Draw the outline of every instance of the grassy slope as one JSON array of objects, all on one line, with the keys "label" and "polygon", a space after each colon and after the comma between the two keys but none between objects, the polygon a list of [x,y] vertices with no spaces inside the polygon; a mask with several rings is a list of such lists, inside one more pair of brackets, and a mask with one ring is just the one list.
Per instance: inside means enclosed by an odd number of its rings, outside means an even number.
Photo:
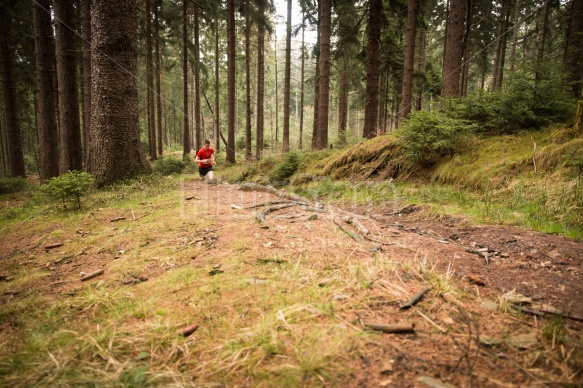
[{"label": "grassy slope", "polygon": [[[444,158],[441,162],[429,169],[409,165],[402,155],[400,148],[392,136],[383,136],[357,144],[347,149],[333,152],[323,152],[309,156],[291,180],[296,191],[305,195],[330,200],[344,200],[356,198],[372,199],[378,204],[398,197],[402,207],[409,203],[418,203],[430,206],[435,215],[463,215],[476,222],[519,225],[541,231],[560,234],[576,239],[583,239],[583,181],[574,161],[580,164],[583,159],[583,140],[566,128],[552,127],[540,131],[476,139],[467,149],[452,157]],[[382,193],[372,193],[365,183],[392,180],[397,189],[390,192],[391,197],[383,197]],[[250,167],[246,179],[265,180],[259,168]],[[271,158],[269,167],[285,162]],[[228,169],[225,176],[230,178]]]}]

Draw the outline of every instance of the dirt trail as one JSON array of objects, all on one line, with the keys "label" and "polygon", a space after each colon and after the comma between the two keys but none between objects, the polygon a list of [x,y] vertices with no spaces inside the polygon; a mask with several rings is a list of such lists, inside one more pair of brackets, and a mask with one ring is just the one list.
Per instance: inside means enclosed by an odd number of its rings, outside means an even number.
[{"label": "dirt trail", "polygon": [[[337,307],[332,319],[314,310],[309,313],[329,326],[340,322],[344,328],[362,330],[363,321],[394,323],[404,320],[416,320],[415,335],[383,336],[343,355],[342,370],[350,370],[342,386],[427,386],[418,382],[419,376],[439,377],[457,386],[528,386],[532,384],[552,386],[552,381],[582,382],[580,366],[568,352],[562,356],[551,356],[549,345],[539,339],[535,345],[494,348],[476,346],[471,340],[480,333],[495,333],[499,336],[528,335],[540,331],[541,324],[528,314],[519,319],[480,307],[480,300],[496,301],[500,295],[514,289],[537,302],[549,304],[574,316],[583,317],[583,244],[555,236],[512,227],[475,225],[454,218],[432,219],[423,216],[423,208],[409,207],[397,213],[386,213],[381,209],[338,208],[310,202],[304,205],[299,198],[278,196],[271,192],[240,189],[239,185],[187,183],[180,190],[180,205],[168,204],[168,218],[192,219],[206,226],[197,231],[160,220],[132,219],[134,211],[126,216],[134,229],[147,228],[150,237],[145,241],[137,241],[113,228],[110,220],[120,212],[106,209],[97,216],[85,217],[86,225],[60,225],[64,239],[81,240],[84,233],[109,234],[103,245],[113,248],[89,253],[82,259],[86,270],[106,268],[102,281],[117,287],[129,286],[108,273],[107,268],[112,262],[111,251],[118,252],[122,261],[126,251],[165,248],[173,244],[181,254],[196,246],[205,248],[204,255],[178,258],[176,264],[202,269],[230,260],[236,254],[242,262],[236,270],[223,265],[218,276],[225,280],[248,278],[262,285],[269,266],[284,262],[302,264],[316,279],[306,278],[304,283],[318,282],[321,288],[329,287]],[[428,283],[418,271],[406,269],[422,262],[454,278],[466,294],[464,302],[447,298],[447,290],[431,290],[421,307],[403,311],[398,307]],[[37,244],[39,231],[31,230],[1,241],[0,275],[16,262],[21,262],[23,270],[30,264],[23,259],[28,255],[38,253],[39,261],[50,256]],[[78,286],[78,264],[66,260],[56,265],[47,264],[48,279],[42,286],[42,293],[63,294]],[[393,261],[400,267],[394,270],[384,269],[368,280],[368,288],[356,287],[345,266],[352,265],[373,271],[377,260]],[[566,330],[579,344],[574,354],[581,354],[581,321],[565,319]],[[4,293],[4,303],[39,289],[36,283],[16,294]],[[150,278],[164,275],[166,270],[144,267]],[[4,322],[0,327],[5,333],[16,332],[12,322]],[[482,279],[486,285],[479,286],[469,281],[469,274]],[[318,278],[320,274],[335,274],[331,279]],[[207,239],[189,241],[198,233]],[[253,325],[253,317],[250,313],[245,324]],[[232,301],[225,299],[221,302],[227,305]]]}]

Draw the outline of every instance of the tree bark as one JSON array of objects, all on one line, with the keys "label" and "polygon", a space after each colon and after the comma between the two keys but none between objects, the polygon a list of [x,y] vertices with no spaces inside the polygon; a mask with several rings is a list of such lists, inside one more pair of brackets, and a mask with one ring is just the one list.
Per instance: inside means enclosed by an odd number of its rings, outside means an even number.
[{"label": "tree bark", "polygon": [[61,147],[59,172],[63,174],[70,170],[82,171],[82,151],[80,125],[79,102],[77,84],[77,71],[75,37],[75,32],[69,27],[75,24],[74,15],[74,0],[54,1],[54,19],[56,38],[56,52],[59,104],[60,142]]},{"label": "tree bark", "polygon": [[507,35],[506,31],[508,23],[508,8],[509,10],[508,0],[502,0],[501,5],[500,16],[497,36],[496,53],[494,62],[494,66],[491,90],[499,90],[502,84],[503,70],[505,58]]},{"label": "tree bark", "polygon": [[[34,0],[32,3],[35,44],[36,81],[37,91],[37,123],[40,141],[40,166],[39,173],[41,182],[45,182],[49,179],[59,175],[58,134],[56,124],[54,76],[53,64],[55,59],[53,41],[54,37],[51,23],[50,0]],[[89,1],[85,0],[82,5]]]},{"label": "tree bark", "polygon": [[137,0],[128,0],[121,2],[114,0],[94,0],[91,19],[92,37],[92,107],[93,111],[90,131],[88,167],[99,185],[108,185],[122,179],[152,172],[151,168],[145,157],[141,147],[138,124],[138,89],[135,78],[138,68],[137,43]]},{"label": "tree bark", "polygon": [[84,165],[87,166],[87,158],[88,142],[91,118],[91,16],[90,12],[91,4],[91,0],[81,0],[81,19],[82,53],[82,85],[83,107],[82,115],[83,131],[83,143],[85,152],[84,159]]},{"label": "tree bark", "polygon": [[154,11],[154,23],[155,51],[155,71],[156,87],[157,129],[157,138],[158,154],[161,158],[163,154],[163,126],[162,121],[163,113],[162,108],[161,71],[161,66],[160,47],[159,42],[160,38],[159,31],[159,8],[161,5],[161,0],[155,0]]},{"label": "tree bark", "polygon": [[251,25],[250,14],[251,10],[249,5],[250,0],[246,0],[245,3],[245,68],[246,74],[245,78],[246,98],[246,123],[245,128],[246,150],[245,154],[247,159],[252,158],[252,148],[251,117],[251,74],[250,41]]},{"label": "tree bark", "polygon": [[183,59],[182,57],[183,65],[183,144],[183,157],[187,157],[190,153],[191,149],[190,144],[190,139],[188,113],[189,110],[188,105],[188,38],[187,34],[188,16],[188,0],[183,0],[183,10],[182,41]]},{"label": "tree bark", "polygon": [[314,80],[315,78],[314,97],[314,114],[313,119],[312,138],[311,147],[313,150],[317,148],[316,146],[318,137],[318,129],[319,107],[319,98],[320,76],[320,32],[321,28],[320,24],[321,10],[321,2],[318,0],[317,23],[316,27],[317,31],[317,39],[315,47],[315,54],[316,56],[315,61],[316,63]]},{"label": "tree bark", "polygon": [[220,85],[219,62],[219,18],[218,13],[215,20],[215,113],[215,128],[216,150],[217,154],[220,150],[220,143],[219,139],[220,133]]},{"label": "tree bark", "polygon": [[[426,31],[424,27],[419,33],[418,56],[418,62],[417,69],[420,73],[424,71],[425,67],[425,57]],[[418,111],[422,109],[424,83],[421,79],[417,85],[417,91],[415,104],[416,106],[416,110]]]},{"label": "tree bark", "polygon": [[363,132],[363,138],[370,138],[375,136],[378,117],[379,83],[379,75],[381,47],[381,28],[382,0],[371,0],[370,5],[367,31],[368,29],[367,54],[367,68],[365,106],[365,116]]},{"label": "tree bark", "polygon": [[301,151],[303,148],[303,140],[304,106],[304,95],[305,61],[305,10],[302,13],[302,31],[301,54],[301,69],[300,92],[300,97],[299,120],[299,142],[298,146]]},{"label": "tree bark", "polygon": [[576,98],[581,98],[583,89],[582,85],[583,71],[583,0],[573,0],[573,6],[571,14],[571,21],[568,34],[565,55],[565,63],[568,73],[568,81],[572,94]]},{"label": "tree bark", "polygon": [[236,36],[235,29],[235,7],[234,0],[227,0],[227,35],[228,71],[228,143],[226,153],[226,160],[232,163],[236,163],[235,154],[235,127],[236,113],[235,106],[236,94],[235,85],[236,81],[235,76],[236,65],[235,48],[235,40]]},{"label": "tree bark", "polygon": [[320,51],[319,62],[320,72],[319,76],[318,123],[318,127],[316,145],[315,149],[324,149],[328,147],[328,127],[330,76],[330,46],[331,24],[331,0],[321,0],[320,33]]},{"label": "tree bark", "polygon": [[405,36],[405,49],[403,82],[402,84],[401,115],[402,118],[407,118],[411,111],[412,99],[413,76],[414,64],[415,46],[417,21],[419,9],[419,0],[409,0],[408,3],[407,24],[407,28]]},{"label": "tree bark", "polygon": [[195,81],[194,85],[195,91],[195,104],[194,108],[195,128],[195,148],[197,151],[203,147],[201,136],[202,138],[203,123],[201,113],[200,73],[201,64],[200,61],[200,41],[199,36],[200,34],[199,5],[194,3],[194,33],[195,45],[194,50],[195,58],[195,70],[194,68]]},{"label": "tree bark", "polygon": [[153,64],[153,59],[152,50],[153,52],[152,37],[150,0],[144,0],[145,6],[144,20],[145,22],[146,48],[147,98],[148,135],[149,151],[150,160],[153,161],[157,159],[156,129],[155,122],[156,124],[155,114],[154,91]]},{"label": "tree bark", "polygon": [[265,10],[263,1],[259,1],[259,16],[261,20],[258,24],[257,47],[257,111],[256,118],[257,122],[256,129],[256,159],[260,161],[263,150],[264,126],[264,54],[264,38],[265,26],[263,21]]},{"label": "tree bark", "polygon": [[518,26],[520,17],[520,0],[516,0],[515,8],[513,16],[513,28],[512,41],[510,57],[509,61],[509,65],[510,73],[514,71],[516,55],[516,51],[518,31],[519,30]]},{"label": "tree bark", "polygon": [[282,150],[284,153],[289,151],[290,147],[290,111],[291,89],[291,20],[292,4],[291,0],[287,0],[287,14],[286,37],[285,69],[284,88],[284,118],[283,137]]},{"label": "tree bark", "polygon": [[450,5],[449,14],[447,20],[447,28],[446,41],[444,49],[444,60],[442,73],[443,79],[441,94],[442,97],[459,97],[459,85],[461,65],[463,53],[463,47],[464,25],[466,9],[466,0],[450,0]]}]

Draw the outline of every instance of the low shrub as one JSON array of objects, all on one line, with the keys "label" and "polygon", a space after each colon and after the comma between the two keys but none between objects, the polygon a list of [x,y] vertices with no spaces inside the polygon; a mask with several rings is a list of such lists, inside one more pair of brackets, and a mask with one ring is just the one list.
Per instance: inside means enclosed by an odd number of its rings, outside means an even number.
[{"label": "low shrub", "polygon": [[164,175],[178,174],[182,172],[186,166],[186,162],[177,158],[169,156],[165,156],[158,159],[153,163],[153,167],[154,171]]},{"label": "low shrub", "polygon": [[286,153],[284,160],[278,164],[267,174],[269,178],[273,181],[283,181],[291,177],[298,168],[300,164],[302,158],[302,154],[297,151]]},{"label": "low shrub", "polygon": [[438,112],[417,111],[410,114],[409,118],[405,121],[396,133],[403,145],[404,150],[404,154],[410,162],[428,165],[435,163],[442,157],[453,154],[461,150],[463,146],[471,135],[475,133],[476,127],[467,120],[457,119],[449,117],[442,113]]},{"label": "low shrub", "polygon": [[20,192],[25,191],[30,187],[30,183],[24,178],[20,177],[0,177],[0,194],[4,194]]},{"label": "low shrub", "polygon": [[45,186],[43,186],[43,191],[50,197],[61,200],[66,211],[67,208],[67,201],[72,199],[76,201],[78,210],[81,208],[80,198],[86,195],[95,182],[94,178],[89,173],[72,170],[58,177],[51,178]]}]

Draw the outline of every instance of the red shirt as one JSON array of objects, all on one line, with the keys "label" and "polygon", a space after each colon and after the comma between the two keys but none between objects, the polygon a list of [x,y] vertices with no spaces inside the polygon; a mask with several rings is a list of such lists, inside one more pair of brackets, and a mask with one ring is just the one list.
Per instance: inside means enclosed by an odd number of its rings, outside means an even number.
[{"label": "red shirt", "polygon": [[[210,159],[214,153],[214,149],[210,147],[206,151],[204,147],[198,151],[197,156],[198,160]],[[203,163],[199,163],[199,167],[204,168],[210,167],[213,165],[210,163],[207,164]]]}]

